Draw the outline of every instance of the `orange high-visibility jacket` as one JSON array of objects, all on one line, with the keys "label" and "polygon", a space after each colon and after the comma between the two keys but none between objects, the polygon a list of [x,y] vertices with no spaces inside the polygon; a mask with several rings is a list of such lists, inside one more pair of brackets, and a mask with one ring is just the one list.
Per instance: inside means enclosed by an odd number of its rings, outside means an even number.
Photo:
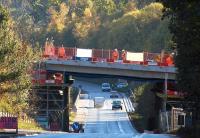
[{"label": "orange high-visibility jacket", "polygon": [[114,61],[118,60],[119,56],[119,55],[118,51],[113,51],[112,56],[112,57],[114,60]]}]

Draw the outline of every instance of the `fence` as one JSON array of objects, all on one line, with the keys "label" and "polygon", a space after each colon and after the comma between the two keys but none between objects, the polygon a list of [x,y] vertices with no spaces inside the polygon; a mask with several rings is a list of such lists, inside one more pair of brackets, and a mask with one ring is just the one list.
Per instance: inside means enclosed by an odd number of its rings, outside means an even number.
[{"label": "fence", "polygon": [[18,117],[14,115],[7,112],[0,112],[0,129],[15,129],[16,131],[14,132],[18,133]]}]

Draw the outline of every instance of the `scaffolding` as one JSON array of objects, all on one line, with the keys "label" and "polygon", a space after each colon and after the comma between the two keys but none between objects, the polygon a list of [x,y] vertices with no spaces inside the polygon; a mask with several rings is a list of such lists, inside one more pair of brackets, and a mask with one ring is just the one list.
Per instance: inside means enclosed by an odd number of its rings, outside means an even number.
[{"label": "scaffolding", "polygon": [[63,116],[65,108],[64,94],[63,93],[65,90],[69,85],[67,82],[64,82],[64,72],[57,72],[47,71],[44,62],[39,62],[33,67],[32,76],[32,82],[33,84],[32,89],[37,98],[36,100],[37,114],[36,112],[37,116],[36,119],[41,126],[46,129],[51,130],[61,130],[63,127]]}]

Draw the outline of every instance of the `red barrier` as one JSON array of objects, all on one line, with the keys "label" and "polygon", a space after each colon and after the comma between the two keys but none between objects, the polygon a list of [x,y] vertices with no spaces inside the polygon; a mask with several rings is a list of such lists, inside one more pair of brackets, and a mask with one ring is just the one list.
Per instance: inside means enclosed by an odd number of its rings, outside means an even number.
[{"label": "red barrier", "polygon": [[17,117],[0,117],[0,129],[17,129],[18,128],[18,124]]},{"label": "red barrier", "polygon": [[94,63],[98,62],[98,59],[96,58],[92,58],[92,62]]},{"label": "red barrier", "polygon": [[40,85],[44,85],[46,83],[46,79],[42,79],[38,80],[38,81]]},{"label": "red barrier", "polygon": [[143,62],[137,61],[132,61],[131,64],[143,65]]},{"label": "red barrier", "polygon": [[110,63],[114,63],[114,59],[107,59],[107,62]]},{"label": "red barrier", "polygon": [[37,80],[33,79],[32,82],[32,84],[36,84],[37,82]]},{"label": "red barrier", "polygon": [[131,62],[127,60],[123,60],[123,63],[128,64],[132,63]]},{"label": "red barrier", "polygon": [[76,48],[65,48],[65,52],[66,58],[71,60],[71,58],[72,60],[74,56],[75,58],[76,52]]},{"label": "red barrier", "polygon": [[100,62],[105,61],[107,61],[107,59],[111,59],[112,55],[112,51],[110,50],[97,49],[93,49],[92,54],[92,58],[93,58]]}]

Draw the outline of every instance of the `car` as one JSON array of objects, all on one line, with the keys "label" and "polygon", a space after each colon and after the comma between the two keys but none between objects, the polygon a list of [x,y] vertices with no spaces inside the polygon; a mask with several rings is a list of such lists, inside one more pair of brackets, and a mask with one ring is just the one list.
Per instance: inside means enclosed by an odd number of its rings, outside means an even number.
[{"label": "car", "polygon": [[124,82],[121,82],[117,84],[117,88],[124,88],[128,86],[128,83]]},{"label": "car", "polygon": [[107,92],[105,91],[110,92],[111,91],[111,87],[109,83],[102,83],[102,91]]},{"label": "car", "polygon": [[110,98],[118,98],[120,97],[116,94],[112,94],[111,93]]},{"label": "car", "polygon": [[112,110],[117,109],[121,109],[122,111],[122,102],[120,100],[116,100],[112,102]]}]

